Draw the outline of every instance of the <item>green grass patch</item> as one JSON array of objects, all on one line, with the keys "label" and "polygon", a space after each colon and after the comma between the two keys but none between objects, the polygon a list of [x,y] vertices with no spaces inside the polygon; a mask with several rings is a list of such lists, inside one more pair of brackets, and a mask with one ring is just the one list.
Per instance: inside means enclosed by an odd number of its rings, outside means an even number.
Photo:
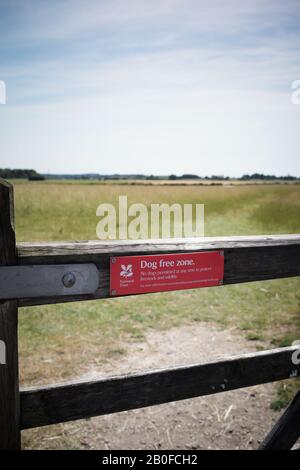
[{"label": "green grass patch", "polygon": [[[99,364],[114,356],[121,356],[124,352],[121,346],[123,340],[141,341],[150,327],[163,330],[189,322],[208,321],[214,322],[225,328],[234,327],[241,330],[249,341],[261,340],[276,346],[285,346],[300,338],[300,283],[299,278],[286,279],[204,289],[165,293],[89,302],[70,303],[20,309],[19,333],[20,337],[20,367],[22,383],[50,382],[71,377],[88,370],[92,363]],[[129,204],[139,202],[148,206],[152,203],[205,203],[205,236],[222,236],[300,232],[300,185],[210,186],[151,186],[112,184],[77,184],[35,182],[15,184],[16,227],[17,241],[96,239],[96,209],[99,204],[105,202],[117,204],[119,195],[127,195]],[[284,403],[291,387],[286,387],[280,394],[279,403]]]}]

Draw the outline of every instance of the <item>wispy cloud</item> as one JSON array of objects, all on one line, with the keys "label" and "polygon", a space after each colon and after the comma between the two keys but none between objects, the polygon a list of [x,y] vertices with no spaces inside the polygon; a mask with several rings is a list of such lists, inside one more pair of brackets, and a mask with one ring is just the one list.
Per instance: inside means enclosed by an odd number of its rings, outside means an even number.
[{"label": "wispy cloud", "polygon": [[219,80],[225,88],[228,81],[235,87],[285,89],[287,81],[293,78],[299,69],[300,59],[297,46],[300,36],[300,31],[295,28],[300,18],[299,2],[264,1],[238,2],[179,0],[155,0],[151,2],[140,0],[123,1],[118,0],[86,2],[79,0],[53,2],[37,1],[0,1],[3,12],[0,31],[0,50],[3,57],[0,69],[0,75],[10,82],[12,90],[11,103],[24,99],[59,99],[80,96],[85,93],[105,92],[114,88],[148,87],[189,86],[213,89]]},{"label": "wispy cloud", "polygon": [[[294,127],[299,124],[300,111],[290,104],[290,83],[300,76],[299,39],[300,5],[298,1],[260,0],[243,1],[189,0],[125,0],[93,1],[73,0],[33,1],[0,0],[0,78],[6,81],[8,90],[5,123],[0,126],[0,148],[13,154],[18,163],[24,154],[38,169],[47,170],[52,169],[31,155],[38,151],[64,172],[74,166],[74,157],[85,151],[88,155],[84,162],[76,164],[76,171],[92,170],[135,171],[161,172],[170,168],[170,158],[175,156],[177,171],[212,172],[239,172],[259,169],[272,170],[272,156],[276,155],[277,172],[281,172],[288,163],[287,171],[300,173]],[[12,136],[23,127],[27,132],[21,131],[23,145],[19,148]],[[236,165],[236,161],[243,152],[245,159],[254,158],[253,164]],[[277,126],[279,111],[283,122],[275,135],[270,129]],[[199,154],[209,157],[199,165]],[[98,157],[100,153],[109,157],[107,161]],[[57,154],[65,156],[65,167]],[[289,156],[284,155],[284,146],[289,149]],[[43,139],[36,135],[43,131]],[[0,121],[4,112],[1,108]]]}]

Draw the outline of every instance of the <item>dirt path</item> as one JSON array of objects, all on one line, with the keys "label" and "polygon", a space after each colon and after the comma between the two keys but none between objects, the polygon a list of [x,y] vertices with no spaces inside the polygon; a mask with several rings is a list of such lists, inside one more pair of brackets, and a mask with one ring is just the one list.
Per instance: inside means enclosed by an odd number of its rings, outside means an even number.
[{"label": "dirt path", "polygon": [[[275,387],[271,384],[260,386],[162,405],[54,426],[31,430],[23,432],[23,447],[28,448],[51,449],[76,448],[91,449],[255,449],[279,415],[270,409],[270,404],[275,395]],[[166,332],[150,331],[145,342],[125,344],[126,354],[117,358],[98,369],[93,369],[79,379],[84,380],[127,372],[208,361],[246,352],[256,351],[257,342],[249,342],[234,330],[220,330],[215,325],[200,323],[172,329]]]}]

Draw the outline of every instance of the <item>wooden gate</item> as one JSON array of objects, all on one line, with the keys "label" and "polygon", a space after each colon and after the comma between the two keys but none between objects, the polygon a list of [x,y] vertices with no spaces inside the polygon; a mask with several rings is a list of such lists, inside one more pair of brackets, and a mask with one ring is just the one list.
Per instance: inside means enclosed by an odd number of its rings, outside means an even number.
[{"label": "wooden gate", "polygon": [[[19,389],[18,374],[18,340],[17,335],[18,307],[105,298],[113,296],[110,289],[110,262],[112,257],[127,256],[210,252],[220,250],[224,256],[224,274],[222,285],[300,276],[300,235],[190,239],[173,239],[138,241],[47,243],[22,243],[16,244],[13,219],[13,187],[2,180],[0,186],[0,275],[2,286],[0,309],[0,340],[4,348],[5,358],[0,365],[0,449],[20,449],[20,430],[107,414],[226,391],[300,376],[300,346],[294,346],[241,355],[210,363],[186,366],[85,382],[58,384],[35,388]],[[290,449],[300,436],[300,391],[260,447],[263,449]],[[75,265],[83,278],[89,280],[74,293],[68,289],[74,286],[73,274]],[[118,297],[118,293],[114,292],[113,297]],[[5,292],[15,292],[9,296]],[[16,291],[16,286],[20,286],[20,290]]]}]

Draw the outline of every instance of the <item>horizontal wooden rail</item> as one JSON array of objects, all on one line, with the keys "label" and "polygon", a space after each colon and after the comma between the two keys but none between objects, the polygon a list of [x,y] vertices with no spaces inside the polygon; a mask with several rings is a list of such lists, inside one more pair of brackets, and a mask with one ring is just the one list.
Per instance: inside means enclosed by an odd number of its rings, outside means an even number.
[{"label": "horizontal wooden rail", "polygon": [[21,428],[23,429],[112,413],[154,405],[241,388],[294,377],[300,374],[300,365],[294,365],[292,361],[292,354],[297,350],[297,346],[277,349],[243,355],[201,365],[194,365],[125,376],[114,377],[83,383],[70,383],[39,388],[34,388],[21,391]]},{"label": "horizontal wooden rail", "polygon": [[288,277],[300,275],[300,235],[273,235],[271,236],[261,236],[239,237],[167,239],[138,241],[116,241],[104,242],[98,241],[59,243],[21,243],[17,244],[18,265],[80,263],[94,262],[99,269],[100,279],[99,287],[94,294],[59,297],[47,297],[35,299],[31,298],[19,300],[19,306],[46,304],[73,301],[96,299],[109,297],[109,260],[111,256],[125,256],[197,252],[215,250],[224,250],[224,284],[230,284]]}]

